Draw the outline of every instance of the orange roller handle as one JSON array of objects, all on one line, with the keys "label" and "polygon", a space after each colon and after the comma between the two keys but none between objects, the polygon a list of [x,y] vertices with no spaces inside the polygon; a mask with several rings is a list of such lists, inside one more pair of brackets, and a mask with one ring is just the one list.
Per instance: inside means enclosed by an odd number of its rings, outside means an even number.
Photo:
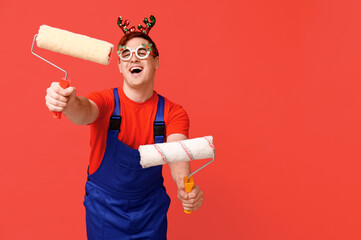
[{"label": "orange roller handle", "polygon": [[[184,178],[184,182],[185,192],[189,193],[192,191],[194,184],[194,180],[192,175],[188,180],[188,178],[186,175]],[[188,214],[192,213],[192,211],[190,210],[184,210],[185,213]]]},{"label": "orange roller handle", "polygon": [[[61,79],[59,83],[60,86],[64,89],[69,87],[70,85],[69,81],[67,80]],[[53,112],[53,114],[54,118],[59,119],[61,119],[62,112]]]}]

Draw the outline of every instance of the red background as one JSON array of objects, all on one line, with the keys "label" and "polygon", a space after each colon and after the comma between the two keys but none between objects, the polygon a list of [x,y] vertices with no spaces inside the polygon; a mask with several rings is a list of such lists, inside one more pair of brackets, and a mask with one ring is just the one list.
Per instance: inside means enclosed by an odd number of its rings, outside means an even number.
[{"label": "red background", "polygon": [[[169,213],[169,239],[278,239],[361,239],[360,223],[361,213],[360,137],[361,133],[360,94],[361,60],[360,1],[322,0],[305,0],[301,1],[269,0],[238,1],[234,0],[186,1],[59,1],[0,1],[1,57],[1,88],[0,217],[0,239],[85,239],[85,221],[83,199],[89,150],[89,129],[85,126],[75,126],[65,119],[60,121],[53,119],[44,104],[45,92],[50,83],[63,77],[63,73],[30,54],[31,42],[40,25],[45,24],[116,43],[122,34],[115,21],[119,15],[129,18],[134,25],[140,23],[142,18],[154,14],[158,20],[150,34],[159,47],[161,65],[156,77],[156,90],[183,106],[191,118],[191,137],[214,135],[217,156],[215,162],[197,174],[194,181],[204,190],[204,203],[201,210],[185,216],[176,195],[176,188],[170,177],[169,168],[165,167],[166,186],[173,201]],[[117,69],[115,55],[109,67],[38,49],[38,53],[68,70],[70,79],[80,95],[118,85],[123,80]],[[192,162],[193,170],[204,162]]]}]

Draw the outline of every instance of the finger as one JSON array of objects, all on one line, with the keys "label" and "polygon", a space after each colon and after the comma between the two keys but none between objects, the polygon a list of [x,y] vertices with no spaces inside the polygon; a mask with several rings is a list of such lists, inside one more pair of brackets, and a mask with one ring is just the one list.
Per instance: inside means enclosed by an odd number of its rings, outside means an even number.
[{"label": "finger", "polygon": [[50,104],[47,104],[48,109],[53,112],[61,112],[65,109],[64,108],[55,106]]},{"label": "finger", "polygon": [[193,205],[198,203],[203,200],[202,196],[201,198],[193,199],[185,199],[181,200],[183,204]]},{"label": "finger", "polygon": [[183,205],[183,208],[186,210],[190,211],[197,210],[201,207],[202,203],[203,202],[200,202],[196,205]]},{"label": "finger", "polygon": [[70,87],[69,87],[65,89],[64,89],[60,86],[59,82],[53,82],[51,85],[50,89],[51,89],[56,93],[60,95],[65,97],[69,95],[69,91],[68,93],[69,89],[67,92],[66,89],[72,88]]},{"label": "finger", "polygon": [[73,87],[69,87],[65,89],[63,89],[64,91],[64,96],[69,96],[76,92],[76,89]]},{"label": "finger", "polygon": [[66,102],[59,101],[55,99],[50,97],[46,97],[46,104],[52,106],[63,108],[64,108],[68,105],[67,104]]},{"label": "finger", "polygon": [[192,203],[188,203],[182,202],[183,207],[193,208],[194,207],[199,205],[202,201],[203,200],[199,200],[199,201]]},{"label": "finger", "polygon": [[180,201],[181,199],[181,201],[184,200],[188,198],[188,194],[186,193],[184,189],[178,189],[178,194],[177,195]]},{"label": "finger", "polygon": [[200,202],[196,205],[194,206],[192,210],[197,210],[201,207],[202,203],[202,201]]},{"label": "finger", "polygon": [[188,204],[184,203],[182,205],[184,209],[189,210],[196,210],[202,205],[203,199],[200,199],[200,200],[192,204]]},{"label": "finger", "polygon": [[182,203],[187,204],[193,205],[197,205],[199,202],[203,201],[203,197],[200,195],[195,198],[191,199],[182,200]]},{"label": "finger", "polygon": [[194,198],[189,197],[188,199],[193,200],[195,201],[193,202],[196,202],[200,200],[201,199],[203,199],[203,193],[204,192],[201,191],[197,192],[195,196],[194,197]]},{"label": "finger", "polygon": [[194,209],[187,207],[183,207],[183,209],[188,211],[192,211]]},{"label": "finger", "polygon": [[200,187],[197,185],[195,185],[192,190],[188,195],[188,198],[191,199],[196,198],[196,197],[201,191],[200,192]]},{"label": "finger", "polygon": [[46,97],[52,98],[52,99],[63,102],[67,102],[68,100],[69,99],[65,96],[60,94],[53,89],[52,88],[48,88],[47,91],[47,93]]}]

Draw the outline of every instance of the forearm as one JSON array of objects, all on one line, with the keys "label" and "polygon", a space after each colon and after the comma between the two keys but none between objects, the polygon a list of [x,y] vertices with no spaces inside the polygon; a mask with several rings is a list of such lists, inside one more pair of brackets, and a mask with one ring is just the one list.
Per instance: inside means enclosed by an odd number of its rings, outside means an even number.
[{"label": "forearm", "polygon": [[[183,178],[184,176],[188,176],[190,173],[190,166],[189,162],[175,162],[173,163],[169,163],[169,165],[172,177],[178,188],[182,188],[184,187]],[[168,135],[167,142],[179,141],[186,140],[187,138],[185,135],[181,134],[173,134],[169,136]]]},{"label": "forearm", "polygon": [[176,163],[171,163],[169,164],[172,177],[178,188],[182,188],[184,187],[184,183],[183,180],[184,176],[188,176],[190,173],[190,166],[189,162],[174,162]]},{"label": "forearm", "polygon": [[84,97],[80,96],[76,96],[68,105],[64,112],[63,112],[66,117],[72,122],[78,125],[86,125],[91,123],[96,120],[97,117],[99,113],[98,109],[95,103]]}]

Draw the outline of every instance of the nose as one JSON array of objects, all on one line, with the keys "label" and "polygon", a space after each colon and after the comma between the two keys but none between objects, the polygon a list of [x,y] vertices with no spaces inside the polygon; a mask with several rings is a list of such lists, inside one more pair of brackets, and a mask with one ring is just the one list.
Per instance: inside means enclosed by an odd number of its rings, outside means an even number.
[{"label": "nose", "polygon": [[134,51],[133,50],[132,55],[130,61],[133,62],[138,62],[141,60],[136,56],[136,52]]}]

